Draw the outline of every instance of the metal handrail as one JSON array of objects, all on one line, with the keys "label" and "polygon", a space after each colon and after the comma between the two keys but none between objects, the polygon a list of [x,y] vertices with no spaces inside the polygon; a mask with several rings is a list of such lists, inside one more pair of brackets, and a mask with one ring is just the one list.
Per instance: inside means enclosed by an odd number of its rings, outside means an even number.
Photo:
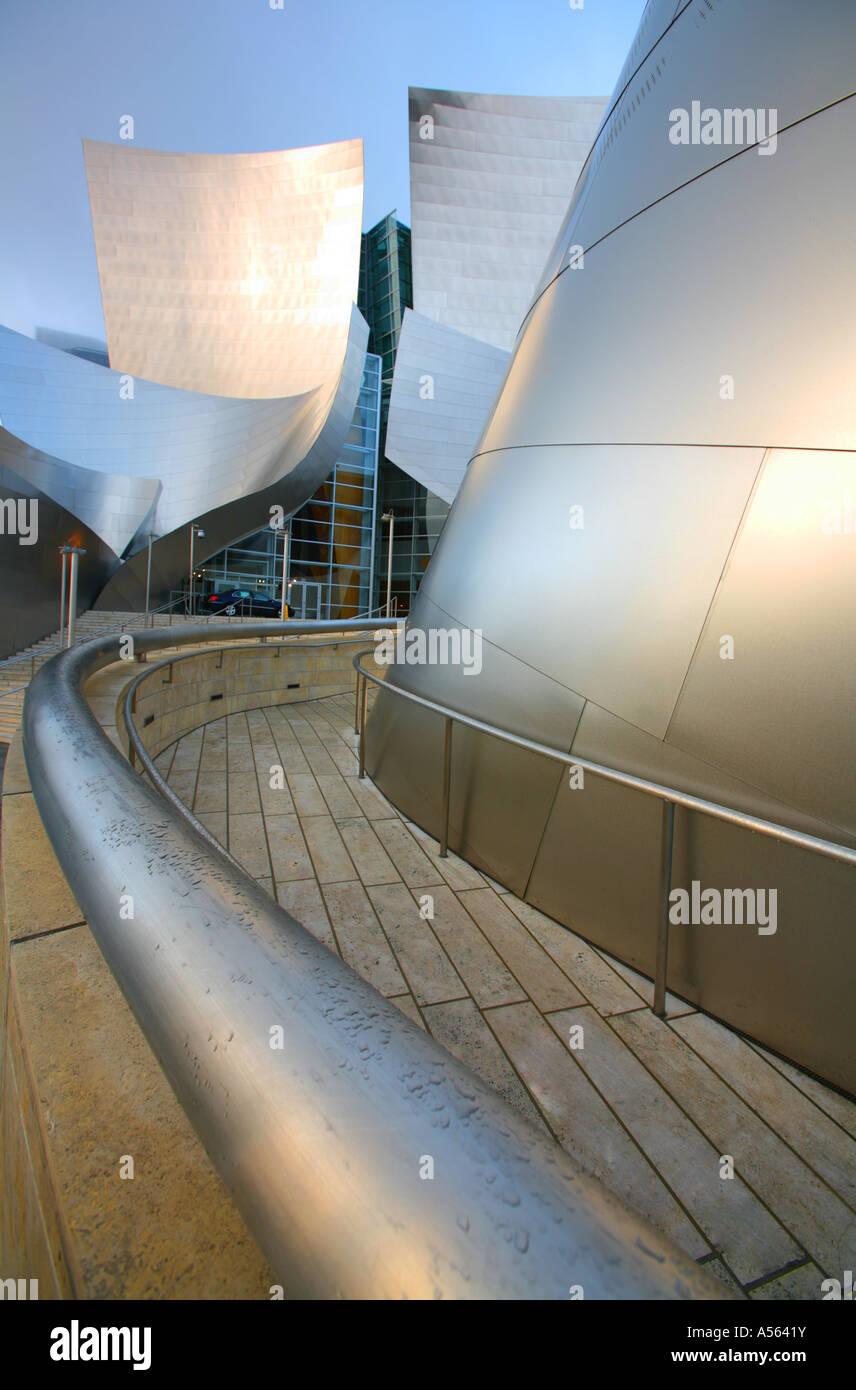
[{"label": "metal handrail", "polygon": [[[641,1218],[628,1212],[546,1135],[537,1130],[290,916],[220,848],[204,838],[130,766],[99,725],[82,692],[86,679],[121,658],[119,635],[65,651],[41,668],[29,686],[24,709],[24,750],[29,778],[45,828],[80,908],[174,1090],[289,1298],[475,1298],[566,1299],[575,1285],[589,1298],[722,1299],[725,1287]],[[356,631],[360,623],[292,623],[142,632],[134,641],[139,656],[167,647],[261,637]]]},{"label": "metal handrail", "polygon": [[353,663],[357,676],[357,715],[355,730],[360,736],[359,777],[365,777],[365,740],[367,680],[385,690],[439,714],[446,720],[443,768],[443,820],[440,855],[446,858],[448,851],[451,781],[452,728],[457,722],[501,740],[558,762],[655,797],[664,802],[662,898],[657,948],[653,1011],[662,1018],[666,1011],[666,978],[668,969],[669,915],[674,837],[674,807],[680,806],[851,865],[856,867],[856,849],[799,831],[723,805],[560,750],[493,725],[406,690],[364,669],[361,662],[376,649],[368,648],[354,656]]}]

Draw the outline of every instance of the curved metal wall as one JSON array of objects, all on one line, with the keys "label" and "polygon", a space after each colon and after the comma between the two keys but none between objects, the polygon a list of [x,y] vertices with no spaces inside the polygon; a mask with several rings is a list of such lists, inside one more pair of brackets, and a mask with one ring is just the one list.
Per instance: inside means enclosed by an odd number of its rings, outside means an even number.
[{"label": "curved metal wall", "polygon": [[[856,800],[852,792],[856,671],[848,653],[856,612],[856,411],[853,337],[855,189],[848,174],[856,131],[851,55],[856,45],[856,10],[839,0],[806,7],[795,0],[710,0],[709,5],[650,5],[520,338],[496,408],[449,518],[409,622],[481,630],[485,657],[478,677],[437,667],[392,668],[390,678],[469,713],[599,761],[852,845],[856,842]],[[852,871],[693,814],[678,813],[673,885],[777,891],[776,933],[700,924],[672,929],[670,988],[835,1083],[856,1091],[850,1017],[856,962]],[[478,735],[456,735],[451,842],[476,863],[561,921],[652,975],[659,909],[661,808],[653,801],[589,777],[577,792],[553,769]],[[415,820],[437,829],[441,722],[381,696],[369,730],[369,769]],[[671,115],[698,100],[703,109],[777,110],[776,148],[671,143]],[[568,264],[568,246],[584,246],[583,264]]]},{"label": "curved metal wall", "polygon": [[389,410],[385,453],[389,459],[448,505],[454,500],[507,369],[510,354],[407,309],[397,350]]},{"label": "curved metal wall", "polygon": [[357,297],[363,193],[363,142],[358,139],[299,149],[233,154],[177,153],[85,140],[83,144],[110,361],[118,371],[194,393],[241,398],[278,398],[300,395],[339,375],[348,335],[351,307]]}]

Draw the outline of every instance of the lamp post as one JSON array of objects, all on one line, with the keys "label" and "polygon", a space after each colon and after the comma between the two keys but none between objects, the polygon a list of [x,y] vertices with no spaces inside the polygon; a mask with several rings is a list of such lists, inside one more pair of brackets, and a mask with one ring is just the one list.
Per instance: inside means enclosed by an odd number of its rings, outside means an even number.
[{"label": "lamp post", "polygon": [[194,540],[197,535],[200,539],[205,537],[205,532],[203,528],[196,523],[191,523],[190,534],[190,565],[189,584],[188,615],[192,616],[193,610],[193,598]]},{"label": "lamp post", "polygon": [[79,547],[70,546],[62,548],[62,552],[69,557],[68,603],[67,614],[67,626],[66,647],[71,648],[74,642],[77,595],[79,557],[86,554],[86,550]]},{"label": "lamp post", "polygon": [[289,542],[290,533],[288,527],[284,525],[284,539],[282,581],[281,616],[281,621],[285,622],[287,615],[287,592],[288,588],[287,573]]},{"label": "lamp post", "polygon": [[62,546],[58,548],[61,556],[61,590],[60,623],[59,627],[60,635],[60,643],[64,641],[66,622],[67,568],[68,561],[67,558],[69,553],[70,547],[66,546]]},{"label": "lamp post", "polygon": [[394,530],[394,513],[391,509],[389,512],[383,514],[381,520],[389,522],[388,555],[387,581],[386,596],[386,615],[388,619],[391,615],[391,593],[392,571],[393,538]]},{"label": "lamp post", "polygon": [[153,533],[149,533],[147,545],[148,546],[147,559],[146,590],[146,602],[145,607],[146,621],[145,626],[148,626],[150,603],[150,585],[151,571],[152,545],[154,537]]}]

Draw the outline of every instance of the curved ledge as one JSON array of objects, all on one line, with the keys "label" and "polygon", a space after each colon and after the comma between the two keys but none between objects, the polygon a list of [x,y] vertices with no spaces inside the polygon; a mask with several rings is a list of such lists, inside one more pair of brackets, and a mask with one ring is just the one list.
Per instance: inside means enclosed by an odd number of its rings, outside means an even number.
[{"label": "curved ledge", "polygon": [[[630,1214],[547,1140],[315,939],[142,780],[101,730],[81,692],[86,678],[119,658],[120,635],[65,652],[43,667],[30,685],[24,711],[24,754],[37,805],[64,872],[108,963],[194,1127],[290,1298],[567,1298],[571,1285],[582,1285],[586,1298],[724,1298],[727,1291],[641,1219]],[[303,632],[357,631],[361,624],[264,624],[137,635],[136,650]],[[134,916],[119,913],[130,897]]]}]

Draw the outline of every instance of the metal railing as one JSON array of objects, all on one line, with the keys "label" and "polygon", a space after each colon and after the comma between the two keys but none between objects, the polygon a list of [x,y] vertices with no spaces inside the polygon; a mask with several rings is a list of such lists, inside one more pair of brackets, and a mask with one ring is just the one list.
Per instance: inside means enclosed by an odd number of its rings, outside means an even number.
[{"label": "metal railing", "polygon": [[[23,737],[27,769],[43,823],[80,908],[173,1088],[289,1298],[567,1299],[572,1286],[583,1286],[587,1298],[722,1299],[724,1287],[643,1220],[606,1195],[600,1184],[582,1173],[559,1145],[536,1129],[305,929],[219,847],[204,837],[134,769],[101,728],[82,693],[85,680],[121,657],[117,635],[63,652],[38,671],[26,694]],[[142,632],[134,642],[140,657],[168,647],[315,633],[357,633],[361,623],[292,623]]]},{"label": "metal railing", "polygon": [[659,799],[664,803],[662,851],[662,896],[656,956],[653,1012],[660,1017],[665,1017],[669,943],[669,915],[674,843],[675,807],[679,806],[856,867],[856,849],[802,832],[723,805],[554,748],[503,729],[406,690],[364,669],[361,659],[372,654],[375,648],[368,648],[354,657],[353,665],[357,673],[355,732],[359,733],[359,777],[365,777],[365,742],[367,687],[369,681],[391,694],[403,698],[441,715],[445,721],[442,815],[440,857],[447,857],[448,851],[452,774],[452,736],[454,723],[462,724],[499,740]]}]

